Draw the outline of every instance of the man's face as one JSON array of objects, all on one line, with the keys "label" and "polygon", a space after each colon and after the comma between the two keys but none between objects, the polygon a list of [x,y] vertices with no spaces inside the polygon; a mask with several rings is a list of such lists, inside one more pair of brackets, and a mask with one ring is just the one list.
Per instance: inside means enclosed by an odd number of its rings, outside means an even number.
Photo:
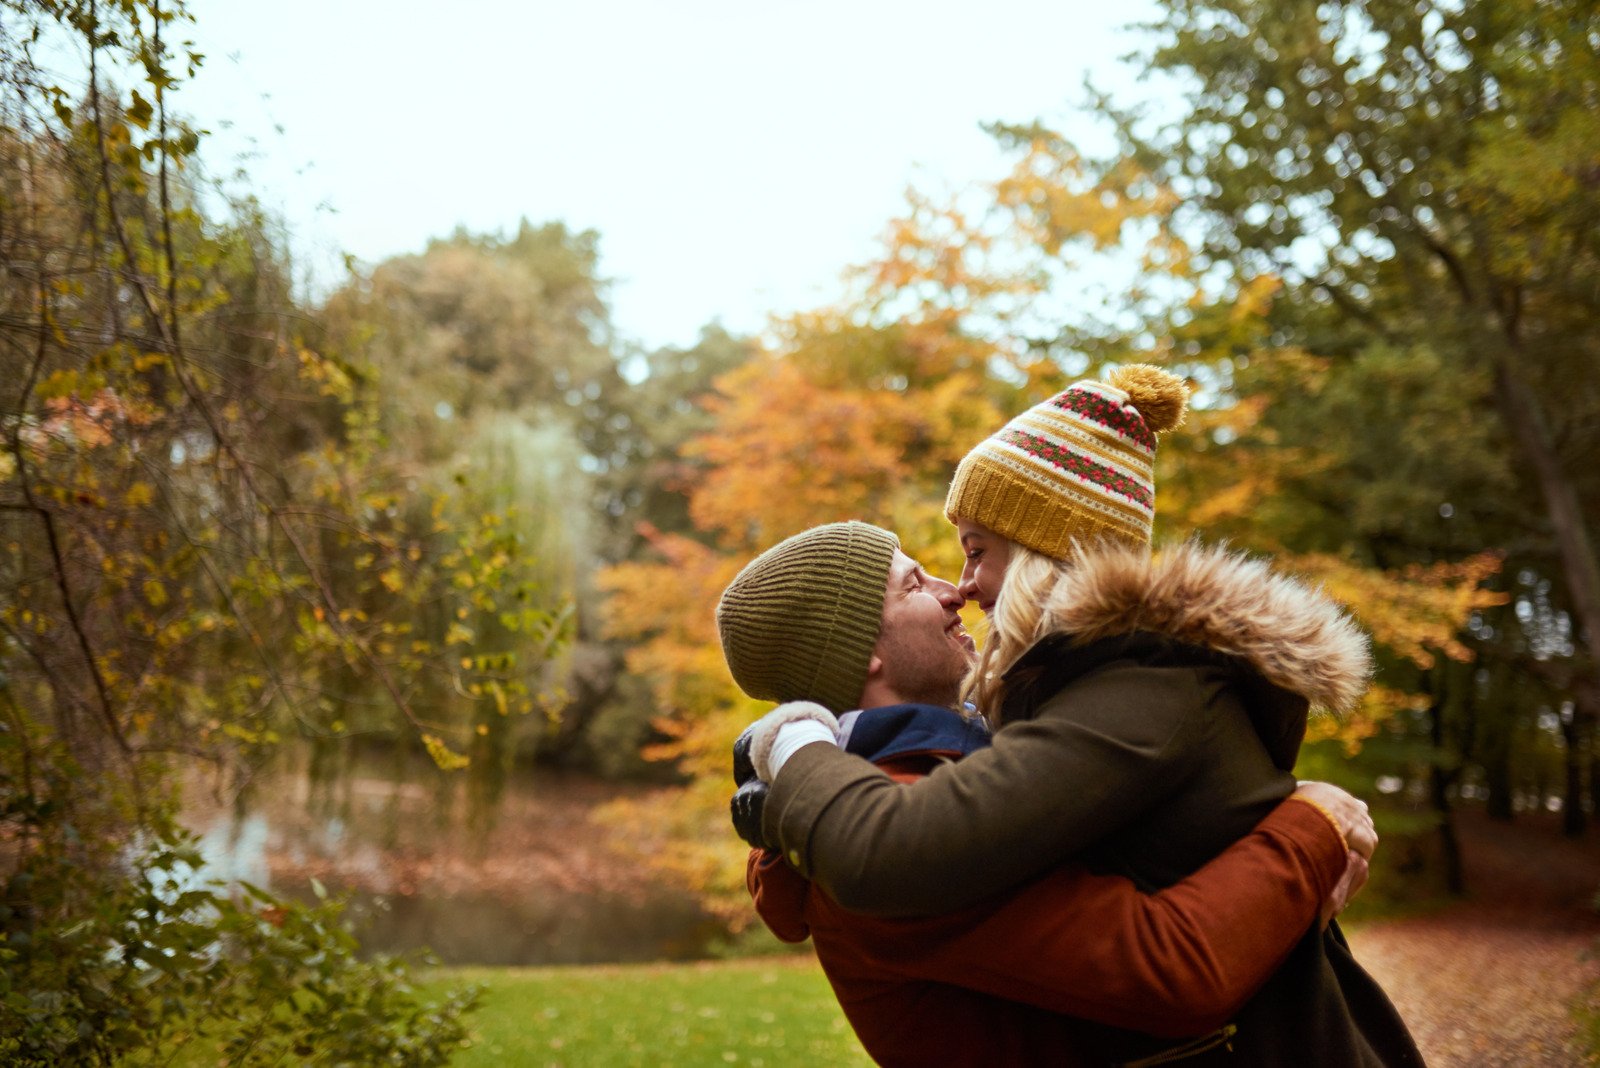
[{"label": "man's face", "polygon": [[874,654],[882,663],[882,680],[901,701],[954,706],[961,683],[976,654],[974,641],[966,632],[957,611],[965,601],[952,584],[928,575],[915,561],[897,549],[891,563],[879,635]]}]

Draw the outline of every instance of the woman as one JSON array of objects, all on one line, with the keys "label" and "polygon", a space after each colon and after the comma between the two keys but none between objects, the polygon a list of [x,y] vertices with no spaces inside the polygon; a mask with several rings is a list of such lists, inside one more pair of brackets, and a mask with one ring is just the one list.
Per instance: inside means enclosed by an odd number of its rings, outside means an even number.
[{"label": "woman", "polygon": [[[1187,395],[1180,380],[1156,368],[1130,367],[1102,382],[1082,382],[1018,417],[967,455],[955,475],[945,507],[968,556],[961,589],[989,612],[992,630],[967,692],[997,729],[992,747],[909,786],[897,785],[830,745],[803,745],[778,767],[767,758],[780,731],[758,732],[756,766],[771,785],[764,830],[796,865],[848,909],[900,915],[944,913],[1010,888],[1070,856],[1151,889],[1171,885],[1239,838],[1294,787],[1293,766],[1311,705],[1347,708],[1365,687],[1369,662],[1363,637],[1328,599],[1243,558],[1191,543],[1151,560],[1155,436],[1180,422]],[[1380,988],[1357,966],[1336,926],[1312,931],[1212,1047],[1183,1063],[1397,1065],[1421,1064],[1412,1039]],[[1136,1062],[1162,1048],[1146,1036],[1105,1027],[1096,1031],[1096,1054],[1110,1064]]]}]

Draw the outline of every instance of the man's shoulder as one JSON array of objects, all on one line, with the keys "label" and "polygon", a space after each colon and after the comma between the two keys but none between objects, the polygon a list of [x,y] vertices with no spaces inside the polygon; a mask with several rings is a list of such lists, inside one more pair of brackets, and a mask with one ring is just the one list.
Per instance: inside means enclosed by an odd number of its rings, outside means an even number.
[{"label": "man's shoulder", "polygon": [[990,731],[982,717],[963,715],[947,707],[919,704],[899,704],[868,709],[849,714],[841,719],[842,745],[848,751],[875,762],[913,753],[934,752],[963,756],[990,744]]}]

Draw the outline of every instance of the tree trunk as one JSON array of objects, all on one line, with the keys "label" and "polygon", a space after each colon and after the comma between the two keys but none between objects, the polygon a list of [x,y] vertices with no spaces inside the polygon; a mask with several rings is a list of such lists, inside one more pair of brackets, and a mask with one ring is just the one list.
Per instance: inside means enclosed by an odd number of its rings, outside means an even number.
[{"label": "tree trunk", "polygon": [[1486,813],[1491,820],[1509,822],[1514,819],[1513,792],[1509,743],[1486,755],[1484,765],[1485,783],[1487,790]]},{"label": "tree trunk", "polygon": [[1581,838],[1589,825],[1589,821],[1583,810],[1583,761],[1579,736],[1576,722],[1572,726],[1562,725],[1561,734],[1567,741],[1567,789],[1561,800],[1561,833],[1570,838]]},{"label": "tree trunk", "polygon": [[1562,722],[1562,733],[1565,741],[1566,789],[1563,805],[1563,832],[1569,837],[1581,837],[1587,829],[1588,817],[1585,806],[1586,794],[1584,780],[1585,764],[1590,764],[1591,778],[1589,793],[1593,792],[1592,769],[1595,746],[1595,726],[1600,716],[1600,691],[1589,685],[1578,685],[1575,690],[1571,720]]},{"label": "tree trunk", "polygon": [[1459,839],[1455,826],[1453,809],[1449,801],[1448,789],[1455,775],[1436,765],[1431,772],[1431,791],[1433,806],[1438,814],[1441,855],[1444,867],[1445,886],[1448,893],[1454,896],[1462,896],[1465,892],[1464,870]]},{"label": "tree trunk", "polygon": [[1438,826],[1446,889],[1451,895],[1459,896],[1465,893],[1465,879],[1459,840],[1454,823],[1454,815],[1449,796],[1450,787],[1460,774],[1460,761],[1446,750],[1446,713],[1453,700],[1458,709],[1464,696],[1458,687],[1451,687],[1448,670],[1432,672],[1432,681],[1435,691],[1430,713],[1430,738],[1433,750],[1430,772],[1430,794],[1432,805],[1438,816]]},{"label": "tree trunk", "polygon": [[1600,818],[1600,738],[1592,738],[1589,756],[1589,770],[1587,795],[1588,805],[1588,811]]},{"label": "tree trunk", "polygon": [[1486,813],[1491,820],[1511,822],[1515,814],[1515,792],[1513,775],[1515,742],[1515,698],[1506,682],[1507,670],[1503,663],[1495,661],[1487,663],[1488,685],[1481,693],[1475,682],[1469,682],[1469,699],[1480,708],[1474,755],[1484,771],[1487,792]]},{"label": "tree trunk", "polygon": [[1525,463],[1538,482],[1553,527],[1580,639],[1592,665],[1600,665],[1600,564],[1586,526],[1575,487],[1563,468],[1537,399],[1512,370],[1511,359],[1517,352],[1513,346],[1498,352],[1495,367],[1497,403]]}]

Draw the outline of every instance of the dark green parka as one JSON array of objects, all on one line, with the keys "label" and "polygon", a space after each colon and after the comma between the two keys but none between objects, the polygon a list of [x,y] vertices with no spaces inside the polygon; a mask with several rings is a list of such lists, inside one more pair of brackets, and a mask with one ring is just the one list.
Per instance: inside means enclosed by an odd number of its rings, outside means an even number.
[{"label": "dark green parka", "polygon": [[[823,745],[805,746],[783,766],[765,806],[765,831],[792,863],[848,909],[888,915],[927,915],[960,908],[1025,882],[1071,856],[1152,889],[1174,884],[1244,835],[1296,786],[1291,772],[1311,707],[1348,708],[1365,688],[1370,669],[1366,640],[1326,597],[1240,556],[1190,543],[1154,559],[1139,551],[1113,549],[1087,556],[1060,580],[1046,604],[1046,637],[1008,672],[1006,698],[992,747],[910,785],[895,784],[865,761]],[[1391,1066],[1423,1063],[1403,1023],[1377,984],[1354,962],[1337,927],[1310,931],[1285,964],[1238,1016],[1232,1040],[1183,1064]],[[1137,1061],[1165,1045],[1133,1033],[1101,1028],[1094,1053],[1109,1064]]]}]

